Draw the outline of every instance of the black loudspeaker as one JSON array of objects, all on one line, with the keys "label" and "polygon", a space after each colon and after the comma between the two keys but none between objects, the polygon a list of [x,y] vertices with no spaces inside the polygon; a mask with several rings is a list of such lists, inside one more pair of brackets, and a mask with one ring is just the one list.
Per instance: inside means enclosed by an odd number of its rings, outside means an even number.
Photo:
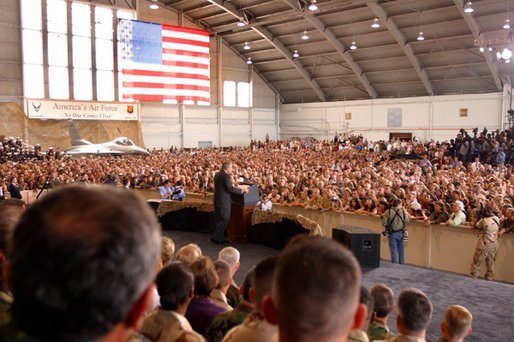
[{"label": "black loudspeaker", "polygon": [[372,231],[366,228],[347,226],[341,226],[332,229],[332,238],[349,248],[359,262],[362,268],[376,268],[380,267],[380,234]]}]

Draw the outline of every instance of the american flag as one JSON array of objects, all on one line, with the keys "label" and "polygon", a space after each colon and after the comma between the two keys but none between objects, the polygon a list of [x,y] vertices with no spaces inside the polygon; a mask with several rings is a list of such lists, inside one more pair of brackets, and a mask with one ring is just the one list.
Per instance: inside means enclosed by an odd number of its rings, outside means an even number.
[{"label": "american flag", "polygon": [[121,99],[128,101],[158,101],[168,103],[182,102],[187,103],[210,104],[210,82],[209,33],[205,31],[189,28],[158,24],[132,20],[120,20],[118,28],[120,83],[119,81]]}]

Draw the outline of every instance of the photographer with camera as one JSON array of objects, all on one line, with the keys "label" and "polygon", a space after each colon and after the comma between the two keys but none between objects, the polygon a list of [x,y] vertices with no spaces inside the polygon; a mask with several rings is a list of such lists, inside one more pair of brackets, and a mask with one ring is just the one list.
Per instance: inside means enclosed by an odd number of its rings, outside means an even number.
[{"label": "photographer with camera", "polygon": [[183,184],[181,180],[178,180],[176,183],[175,187],[172,187],[171,190],[171,196],[170,198],[171,200],[182,201],[184,200],[186,195],[184,190],[183,188]]},{"label": "photographer with camera", "polygon": [[391,262],[394,263],[404,264],[404,241],[407,237],[406,225],[409,223],[410,219],[409,214],[403,209],[401,199],[395,198],[392,203],[392,208],[387,210],[383,216],[382,223],[385,229],[382,234],[388,237],[391,256]]}]

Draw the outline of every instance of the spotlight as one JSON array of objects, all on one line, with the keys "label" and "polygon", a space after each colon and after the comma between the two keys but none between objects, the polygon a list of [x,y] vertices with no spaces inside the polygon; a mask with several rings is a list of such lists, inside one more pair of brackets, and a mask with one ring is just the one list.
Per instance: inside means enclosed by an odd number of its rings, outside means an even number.
[{"label": "spotlight", "polygon": [[309,38],[309,36],[306,30],[304,30],[303,35],[301,37],[302,40],[308,40]]},{"label": "spotlight", "polygon": [[417,39],[419,41],[423,41],[425,39],[424,36],[423,32],[421,30],[418,34]]},{"label": "spotlight", "polygon": [[480,47],[479,50],[480,52],[484,52],[485,50],[485,48],[484,47]]},{"label": "spotlight", "polygon": [[247,61],[245,62],[249,65],[253,64],[252,59],[251,57],[248,57]]},{"label": "spotlight", "polygon": [[371,27],[374,28],[379,28],[380,26],[380,25],[379,21],[377,17],[375,17],[372,22]]},{"label": "spotlight", "polygon": [[318,6],[316,4],[316,0],[311,0],[311,2],[309,6],[308,7],[309,10],[312,11],[316,11],[318,10]]},{"label": "spotlight", "polygon": [[294,52],[292,56],[294,58],[299,58],[300,54],[299,56],[298,50],[294,50]]},{"label": "spotlight", "polygon": [[509,29],[511,28],[510,24],[510,20],[508,19],[506,19],[503,26],[504,29]]},{"label": "spotlight", "polygon": [[474,9],[473,9],[471,1],[467,1],[464,6],[464,12],[470,14],[468,13],[473,13],[474,11]]},{"label": "spotlight", "polygon": [[353,50],[357,49],[357,45],[356,45],[355,41],[352,41],[350,48],[352,50]]},{"label": "spotlight", "polygon": [[250,44],[248,43],[250,42],[245,42],[244,45],[243,49],[244,48],[246,50],[250,50],[251,48]]}]

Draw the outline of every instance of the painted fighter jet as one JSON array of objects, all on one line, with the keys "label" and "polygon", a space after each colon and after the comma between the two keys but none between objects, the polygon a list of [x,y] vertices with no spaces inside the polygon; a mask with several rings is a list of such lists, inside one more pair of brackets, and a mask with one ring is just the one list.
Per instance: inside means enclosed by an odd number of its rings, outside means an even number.
[{"label": "painted fighter jet", "polygon": [[123,137],[119,137],[114,140],[98,144],[94,144],[84,139],[81,139],[72,141],[72,147],[66,150],[66,154],[71,155],[123,155],[136,154],[149,155],[150,153],[146,150],[135,145],[129,138]]}]

